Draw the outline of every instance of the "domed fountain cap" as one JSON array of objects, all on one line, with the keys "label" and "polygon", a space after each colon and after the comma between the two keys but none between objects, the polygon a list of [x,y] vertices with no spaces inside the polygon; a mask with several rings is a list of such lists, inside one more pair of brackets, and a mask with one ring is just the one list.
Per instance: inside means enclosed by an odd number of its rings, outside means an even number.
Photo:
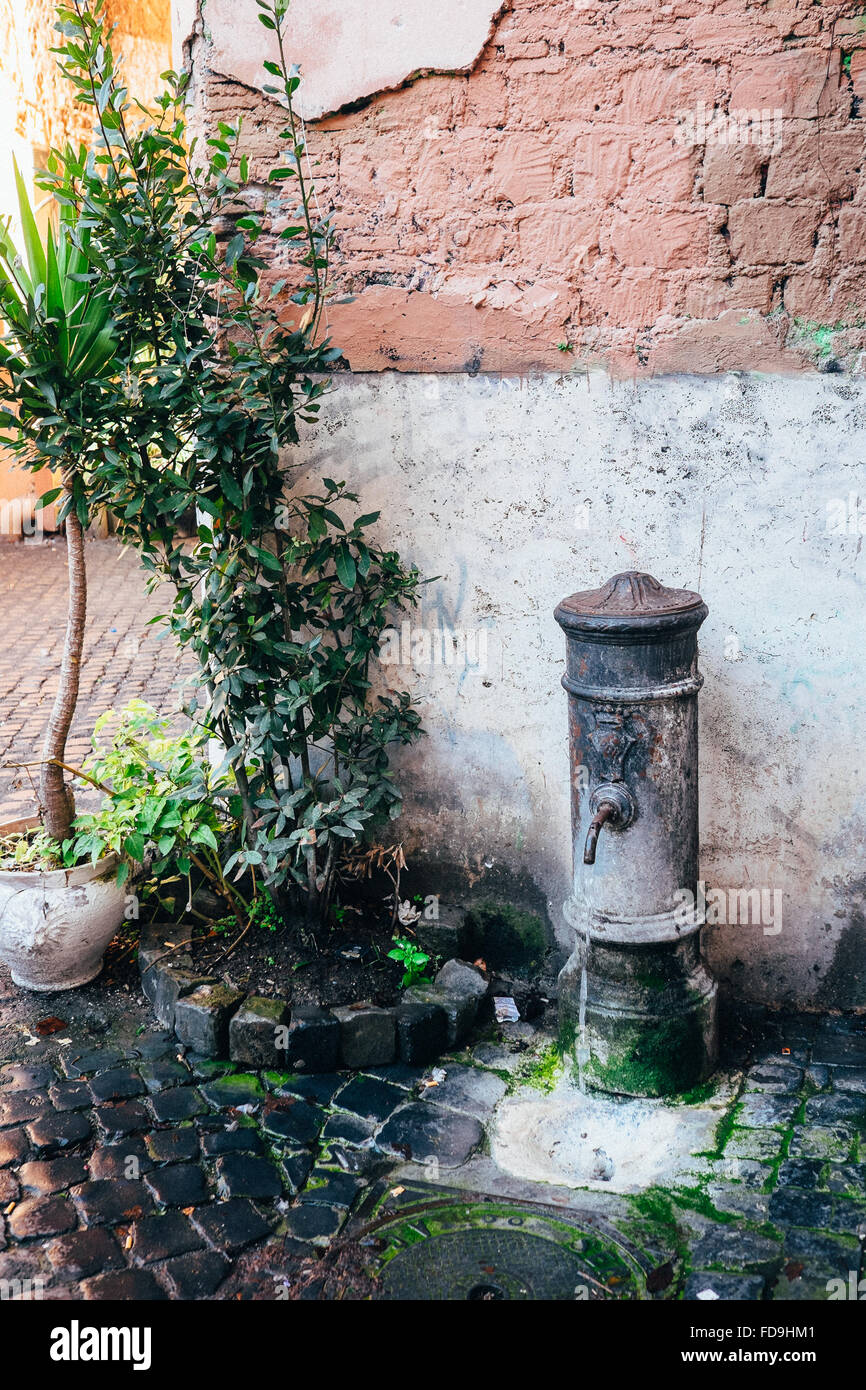
[{"label": "domed fountain cap", "polygon": [[555,619],[565,630],[577,633],[615,636],[670,635],[698,628],[707,615],[708,610],[700,595],[693,591],[665,587],[651,575],[636,571],[626,571],[614,576],[598,589],[580,591],[563,600],[555,611]]}]

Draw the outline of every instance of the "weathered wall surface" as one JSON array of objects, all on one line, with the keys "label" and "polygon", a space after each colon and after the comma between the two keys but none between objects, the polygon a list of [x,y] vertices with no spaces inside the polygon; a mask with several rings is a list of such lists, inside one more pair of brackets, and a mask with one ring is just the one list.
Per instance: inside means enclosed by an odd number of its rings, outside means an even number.
[{"label": "weathered wall surface", "polygon": [[[765,890],[774,912],[706,930],[712,965],[741,997],[840,1006],[866,1006],[862,651],[864,642],[861,480],[866,394],[858,373],[866,343],[866,180],[862,169],[866,84],[866,8],[838,0],[520,0],[471,8],[491,30],[474,58],[434,48],[415,0],[373,0],[364,7],[317,0],[312,26],[307,0],[297,0],[290,49],[308,76],[304,100],[322,204],[337,210],[336,288],[355,297],[331,309],[331,329],[355,375],[343,376],[303,457],[310,468],[357,482],[365,509],[383,505],[382,532],[434,580],[385,680],[420,691],[428,737],[402,760],[408,801],[402,830],[416,861],[482,886],[502,872],[537,886],[560,936],[570,850],[562,637],[551,616],[557,600],[625,568],[647,569],[666,583],[700,588],[711,609],[701,635],[702,871],[709,887]],[[192,45],[196,121],[244,112],[255,199],[278,231],[287,211],[262,181],[274,158],[281,113],[260,90],[267,37],[248,27],[241,45],[231,0],[209,0]],[[329,37],[355,42],[357,62],[335,82]],[[196,0],[175,0],[180,38],[192,30]],[[282,244],[263,242],[281,276]],[[430,664],[439,640],[455,661]]]},{"label": "weathered wall surface", "polygon": [[[630,567],[647,570],[667,584],[699,588],[711,612],[701,631],[702,872],[709,886],[779,890],[776,920],[710,928],[705,938],[715,970],[747,998],[862,1006],[866,1000],[866,795],[862,736],[866,704],[861,675],[866,639],[861,521],[851,497],[862,477],[866,387],[838,377],[673,379],[618,385],[602,374],[521,380],[389,374],[342,379],[326,405],[323,422],[301,450],[305,467],[358,484],[364,510],[382,506],[381,534],[434,579],[412,621],[410,663],[385,666],[387,683],[419,692],[428,736],[402,760],[401,782],[409,792],[402,830],[414,862],[460,866],[468,880],[482,883],[504,868],[538,884],[559,934],[570,871],[566,698],[560,687],[565,645],[551,613],[560,598]],[[453,664],[430,664],[439,632],[455,656]]]},{"label": "weathered wall surface", "polygon": [[[789,371],[836,359],[858,366],[865,343],[866,185],[862,171],[866,81],[866,6],[841,0],[514,0],[509,3],[438,4],[433,27],[427,0],[293,0],[289,50],[307,75],[301,107],[311,116],[348,107],[309,126],[323,203],[336,207],[340,238],[335,281],[356,300],[332,310],[333,330],[354,370],[523,371],[578,359],[623,374],[737,369]],[[246,113],[254,178],[263,176],[280,127],[279,110],[258,89],[268,42],[250,1],[245,17],[235,0],[208,0],[196,61],[199,114]]]}]

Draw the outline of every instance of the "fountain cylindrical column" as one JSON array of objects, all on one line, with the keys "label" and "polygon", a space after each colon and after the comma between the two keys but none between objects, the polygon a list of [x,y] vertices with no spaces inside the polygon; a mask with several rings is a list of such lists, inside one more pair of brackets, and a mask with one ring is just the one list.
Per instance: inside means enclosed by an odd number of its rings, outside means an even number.
[{"label": "fountain cylindrical column", "polygon": [[697,696],[703,680],[697,669],[697,631],[709,612],[698,593],[665,588],[650,575],[626,571],[600,588],[577,593],[561,602],[554,615],[567,636],[567,664],[563,684],[568,693],[574,883],[563,912],[575,935],[574,951],[559,976],[560,1039],[581,1082],[608,1092],[647,1096],[684,1093],[708,1078],[718,1057],[716,987],[700,956],[700,932],[705,916],[698,892],[699,849]]}]

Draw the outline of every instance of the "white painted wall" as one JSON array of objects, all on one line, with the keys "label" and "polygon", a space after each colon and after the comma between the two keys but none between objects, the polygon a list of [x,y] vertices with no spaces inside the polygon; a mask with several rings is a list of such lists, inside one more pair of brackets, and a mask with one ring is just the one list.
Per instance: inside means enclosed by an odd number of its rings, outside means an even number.
[{"label": "white painted wall", "polygon": [[629,568],[645,569],[669,585],[699,588],[711,611],[701,633],[702,872],[710,885],[782,889],[783,924],[721,926],[705,934],[712,965],[746,997],[866,1007],[863,732],[866,721],[866,567],[860,534],[828,534],[828,509],[860,490],[866,531],[866,486],[862,481],[866,430],[866,384],[843,376],[672,378],[617,384],[603,375],[544,376],[529,380],[387,374],[341,378],[324,408],[322,422],[300,449],[303,467],[352,481],[366,510],[382,507],[379,534],[434,579],[413,625],[488,632],[487,671],[467,663],[418,673],[391,666],[391,683],[411,685],[423,699],[427,738],[403,760],[403,783],[409,795],[403,830],[418,855],[461,863],[471,878],[495,861],[529,873],[547,894],[551,919],[566,942],[560,909],[570,877],[565,701],[559,685],[565,644],[551,612],[561,597]]}]

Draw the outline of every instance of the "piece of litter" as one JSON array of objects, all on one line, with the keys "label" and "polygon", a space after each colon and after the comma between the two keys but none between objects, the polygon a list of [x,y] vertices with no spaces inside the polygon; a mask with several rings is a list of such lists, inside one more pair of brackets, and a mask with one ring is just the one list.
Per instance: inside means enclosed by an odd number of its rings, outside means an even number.
[{"label": "piece of litter", "polygon": [[707,1301],[716,1300],[720,1297],[718,1293],[711,1289],[707,1289],[700,1291],[697,1295],[697,1299]]},{"label": "piece of litter", "polygon": [[440,1084],[446,1079],[446,1072],[444,1068],[433,1068],[429,1077],[425,1078],[421,1084],[425,1087],[432,1087]]},{"label": "piece of litter", "polygon": [[494,1004],[496,1021],[500,1023],[507,1022],[516,1022],[520,1020],[520,1013],[513,998],[509,997],[494,997]]}]

